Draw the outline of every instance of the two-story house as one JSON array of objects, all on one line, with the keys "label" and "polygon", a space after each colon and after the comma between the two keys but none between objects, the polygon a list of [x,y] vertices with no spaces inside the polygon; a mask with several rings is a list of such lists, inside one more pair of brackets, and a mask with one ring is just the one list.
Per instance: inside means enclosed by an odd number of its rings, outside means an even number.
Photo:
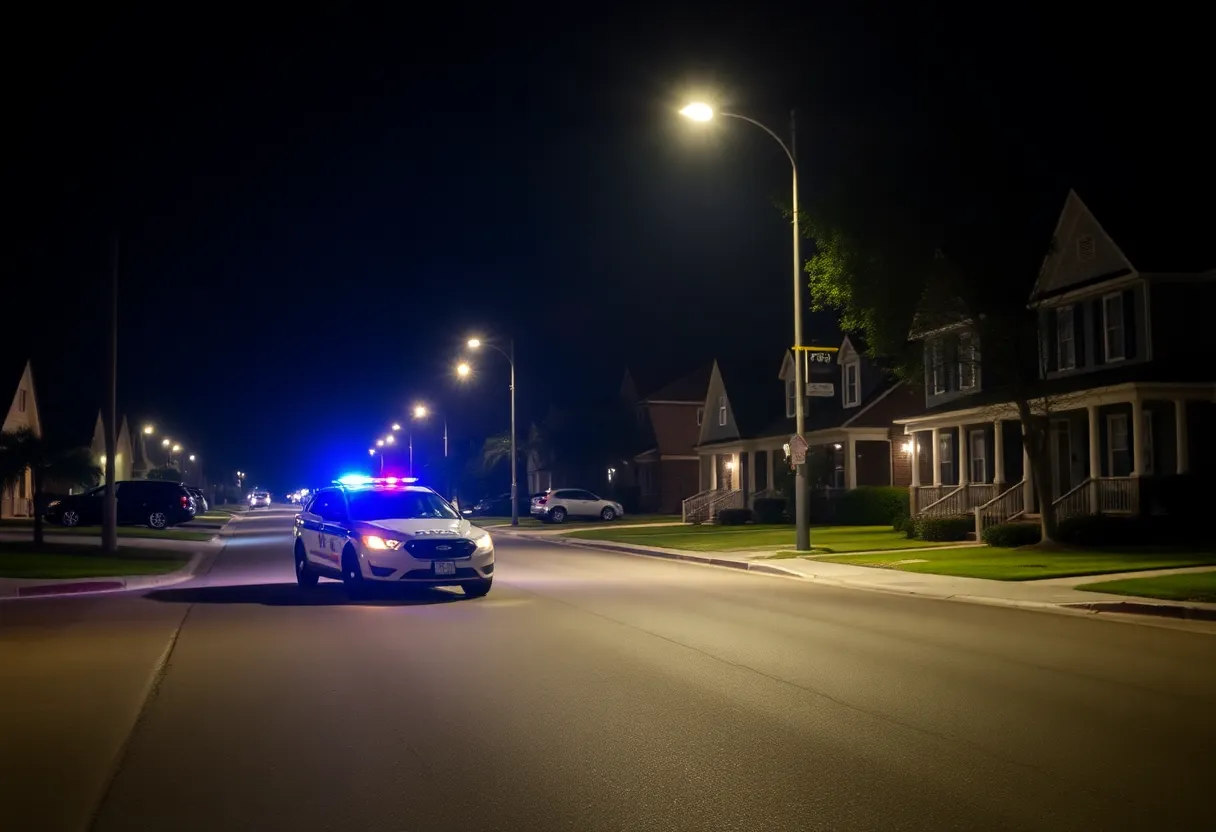
[{"label": "two-story house", "polygon": [[[28,360],[18,360],[4,365],[0,374],[0,384],[14,385],[6,388],[14,392],[0,428],[3,432],[12,432],[26,427],[41,435],[41,423],[38,410],[31,364]],[[33,515],[33,485],[32,472],[27,469],[14,487],[0,490],[0,518],[27,518]]]},{"label": "two-story house", "polygon": [[654,445],[633,458],[642,511],[666,513],[678,513],[684,500],[698,491],[700,459],[696,451],[705,410],[705,402],[713,365],[707,364],[665,385],[638,402],[639,422],[644,426]]},{"label": "two-story house", "polygon": [[999,385],[985,387],[983,351],[967,321],[912,335],[925,341],[925,412],[902,421],[914,449],[913,511],[931,514],[977,513],[977,531],[990,523],[1037,513],[1041,500],[1051,499],[1058,519],[1088,513],[1134,514],[1163,508],[1163,479],[1216,467],[1212,428],[1216,427],[1216,372],[1202,359],[1216,352],[1216,332],[1209,320],[1216,299],[1216,253],[1198,263],[1176,262],[1168,239],[1160,252],[1130,248],[1137,229],[1126,228],[1125,237],[1113,238],[1077,194],[1070,191],[1028,305],[1039,335],[1039,386],[1033,405],[1048,421],[1047,494],[1036,494],[1015,403],[1002,400]]},{"label": "two-story house", "polygon": [[921,408],[920,397],[868,358],[855,338],[846,337],[836,353],[813,353],[799,362],[787,351],[775,377],[761,365],[717,361],[713,364],[696,451],[700,459],[700,491],[684,502],[683,511],[686,518],[705,520],[723,508],[751,506],[758,497],[778,496],[780,472],[789,470],[790,444],[796,433],[796,374],[800,365],[807,379],[803,437],[808,445],[808,472],[812,487],[830,493],[866,485],[905,485],[911,482],[910,451],[901,430],[892,420]]}]

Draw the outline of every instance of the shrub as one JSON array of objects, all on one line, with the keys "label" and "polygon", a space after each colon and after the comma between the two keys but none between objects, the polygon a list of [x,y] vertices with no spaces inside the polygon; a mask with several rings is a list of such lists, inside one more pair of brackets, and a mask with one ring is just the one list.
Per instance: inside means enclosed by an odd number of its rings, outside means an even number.
[{"label": "shrub", "polygon": [[841,525],[895,525],[897,521],[909,515],[909,493],[907,488],[886,486],[862,486],[846,492],[836,499],[834,522]]},{"label": "shrub", "polygon": [[1110,545],[1134,545],[1150,542],[1152,536],[1149,522],[1145,518],[1104,515],[1084,515],[1065,519],[1057,525],[1056,538],[1059,542],[1074,546],[1087,547]]},{"label": "shrub", "polygon": [[759,498],[754,501],[753,510],[758,523],[776,524],[785,521],[786,501],[781,498]]},{"label": "shrub", "polygon": [[1012,522],[997,524],[984,529],[982,537],[984,542],[992,546],[1004,548],[1012,548],[1037,544],[1041,539],[1041,528],[1038,523],[1026,522]]},{"label": "shrub", "polygon": [[927,541],[939,541],[946,542],[966,540],[969,533],[974,532],[974,521],[973,517],[962,515],[960,516],[934,517],[918,516],[915,520],[915,538]]},{"label": "shrub", "polygon": [[728,526],[743,525],[752,520],[752,513],[750,509],[742,508],[729,508],[718,511],[715,517],[715,524],[720,525]]},{"label": "shrub", "polygon": [[915,538],[916,534],[916,526],[915,519],[909,515],[897,518],[893,524],[894,530],[905,533],[906,537],[911,538]]}]

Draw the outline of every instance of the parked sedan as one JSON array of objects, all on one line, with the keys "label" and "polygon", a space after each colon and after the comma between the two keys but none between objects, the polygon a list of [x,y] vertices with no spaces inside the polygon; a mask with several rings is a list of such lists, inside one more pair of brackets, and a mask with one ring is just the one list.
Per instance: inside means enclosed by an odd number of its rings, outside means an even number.
[{"label": "parked sedan", "polygon": [[[168,481],[137,480],[117,482],[118,523],[132,525],[145,525],[158,530],[194,519],[195,511],[192,496],[181,484]],[[107,487],[103,485],[82,494],[69,496],[52,502],[48,507],[45,517],[49,522],[69,527],[100,524]]]},{"label": "parked sedan", "polygon": [[599,518],[605,521],[612,521],[624,515],[624,510],[620,503],[602,498],[591,492],[578,489],[553,489],[538,498],[534,498],[531,507],[531,514],[545,522],[562,523],[569,517]]}]

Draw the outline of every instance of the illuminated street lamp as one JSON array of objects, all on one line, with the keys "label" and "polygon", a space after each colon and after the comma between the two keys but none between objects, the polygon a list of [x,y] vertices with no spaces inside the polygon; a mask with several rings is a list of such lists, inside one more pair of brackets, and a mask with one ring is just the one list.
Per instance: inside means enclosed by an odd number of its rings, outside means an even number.
[{"label": "illuminated street lamp", "polygon": [[395,436],[391,435],[385,436],[384,442],[389,445],[395,444]]},{"label": "illuminated street lamp", "polygon": [[155,430],[153,425],[149,424],[143,427],[143,433],[146,435],[150,435],[154,434]]},{"label": "illuminated street lamp", "polygon": [[[795,375],[795,411],[797,436],[803,436],[805,431],[805,378],[801,369],[802,353],[802,305],[801,296],[803,280],[801,259],[798,202],[798,181],[795,148],[794,114],[791,110],[790,139],[789,145],[766,125],[749,117],[719,110],[716,115],[745,121],[763,130],[780,145],[791,164],[792,174],[793,293],[794,307],[794,358],[798,369]],[[810,551],[810,534],[807,498],[807,464],[796,465],[796,551]],[[708,122],[714,118],[715,110],[705,102],[692,102],[679,111],[682,116],[697,122]]]},{"label": "illuminated street lamp", "polygon": [[[459,363],[456,368],[456,373],[459,378],[467,378],[471,373],[471,367],[467,362]],[[473,344],[473,341],[469,342]]]},{"label": "illuminated street lamp", "polygon": [[[475,350],[484,346],[495,350],[501,354],[507,359],[510,366],[510,449],[512,526],[519,526],[518,510],[517,460],[516,455],[516,394],[514,344],[513,338],[509,342],[509,352],[492,343],[486,343],[478,338],[471,338],[466,342],[469,348]],[[461,377],[469,376],[468,363],[462,363],[456,370]],[[461,367],[466,369],[461,373]]]},{"label": "illuminated street lamp", "polygon": [[376,441],[376,445],[378,448],[382,448],[385,444],[384,440],[382,439],[377,439]]},{"label": "illuminated street lamp", "polygon": [[393,423],[391,427],[391,430],[395,432],[401,430],[401,425],[398,423]]}]

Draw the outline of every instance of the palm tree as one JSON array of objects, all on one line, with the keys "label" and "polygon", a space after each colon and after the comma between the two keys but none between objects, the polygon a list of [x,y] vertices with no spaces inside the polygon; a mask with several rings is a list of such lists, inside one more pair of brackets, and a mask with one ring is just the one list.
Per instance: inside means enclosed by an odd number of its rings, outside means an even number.
[{"label": "palm tree", "polygon": [[[484,472],[489,472],[510,459],[510,434],[504,433],[488,437],[483,444],[481,459],[481,466]],[[527,461],[542,463],[550,461],[548,443],[542,431],[536,424],[530,426],[528,437],[517,443],[517,457]]]},{"label": "palm tree", "polygon": [[59,450],[52,449],[32,428],[23,427],[16,430],[0,433],[0,492],[17,487],[28,470],[32,473],[34,513],[34,547],[41,547],[43,543],[44,488],[48,480],[85,484],[97,482],[103,472],[91,459],[89,448],[81,447]]}]

